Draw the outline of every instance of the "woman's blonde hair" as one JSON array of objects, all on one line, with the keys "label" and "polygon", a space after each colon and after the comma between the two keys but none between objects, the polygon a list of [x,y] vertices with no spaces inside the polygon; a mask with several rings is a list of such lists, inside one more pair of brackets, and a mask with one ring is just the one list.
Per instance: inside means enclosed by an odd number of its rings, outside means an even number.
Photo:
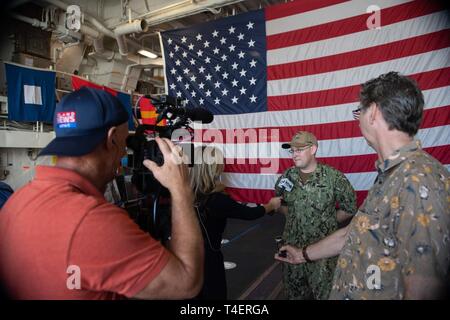
[{"label": "woman's blonde hair", "polygon": [[194,164],[190,171],[190,183],[196,198],[203,195],[207,195],[216,192],[220,192],[224,190],[224,185],[217,181],[224,169],[224,162],[223,153],[218,148],[210,146],[198,147],[194,149]]}]

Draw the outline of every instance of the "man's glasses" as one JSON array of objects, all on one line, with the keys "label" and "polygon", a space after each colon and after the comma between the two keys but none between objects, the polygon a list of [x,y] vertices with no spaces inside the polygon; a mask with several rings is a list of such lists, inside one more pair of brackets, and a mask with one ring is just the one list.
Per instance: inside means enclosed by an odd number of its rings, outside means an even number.
[{"label": "man's glasses", "polygon": [[310,148],[311,146],[312,145],[301,148],[291,149],[288,150],[290,154],[299,153]]}]

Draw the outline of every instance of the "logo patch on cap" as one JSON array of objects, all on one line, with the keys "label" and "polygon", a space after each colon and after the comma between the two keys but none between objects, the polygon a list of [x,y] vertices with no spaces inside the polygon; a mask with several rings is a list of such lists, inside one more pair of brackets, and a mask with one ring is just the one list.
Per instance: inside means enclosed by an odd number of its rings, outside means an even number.
[{"label": "logo patch on cap", "polygon": [[64,128],[75,128],[77,127],[76,122],[76,112],[72,111],[68,111],[70,112],[58,112],[56,117],[56,121],[57,127],[61,129]]}]

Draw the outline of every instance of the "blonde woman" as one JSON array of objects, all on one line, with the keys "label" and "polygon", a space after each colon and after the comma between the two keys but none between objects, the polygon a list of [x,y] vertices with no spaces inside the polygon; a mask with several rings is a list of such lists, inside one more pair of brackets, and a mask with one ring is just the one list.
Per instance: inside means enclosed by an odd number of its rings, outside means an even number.
[{"label": "blonde woman", "polygon": [[197,147],[194,153],[194,165],[191,169],[190,174],[190,182],[193,189],[196,200],[196,207],[204,239],[205,252],[204,279],[204,283],[202,289],[197,297],[199,299],[227,299],[227,291],[224,264],[224,259],[221,250],[221,244],[222,236],[226,226],[227,218],[231,218],[249,220],[260,218],[265,214],[278,209],[281,204],[281,197],[272,198],[269,202],[261,206],[251,207],[241,204],[235,201],[224,192],[225,186],[220,182],[219,178],[223,171],[224,167],[224,160],[222,152],[218,149],[213,147]]}]

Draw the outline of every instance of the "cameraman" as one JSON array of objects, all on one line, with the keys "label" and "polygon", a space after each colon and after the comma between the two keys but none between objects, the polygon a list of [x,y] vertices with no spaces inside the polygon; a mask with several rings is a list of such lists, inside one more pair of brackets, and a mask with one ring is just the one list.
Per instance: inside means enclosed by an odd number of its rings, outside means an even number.
[{"label": "cameraman", "polygon": [[130,219],[125,211],[107,202],[103,195],[107,183],[113,179],[123,157],[126,153],[126,146],[128,113],[118,99],[103,91],[85,87],[64,97],[56,107],[54,121],[56,137],[39,155],[58,155],[56,166],[37,166],[35,179],[14,193],[2,210],[0,218],[0,275],[12,298],[21,299],[116,299],[121,297],[155,299],[177,299],[193,297],[198,293],[202,284],[203,264],[203,246],[201,233],[193,208],[193,196],[189,185],[187,168],[180,161],[180,155],[169,140],[156,138],[166,162],[160,167],[148,160],[143,163],[170,192],[172,198],[172,237],[169,249],[164,248],[161,244],[144,232]]}]

